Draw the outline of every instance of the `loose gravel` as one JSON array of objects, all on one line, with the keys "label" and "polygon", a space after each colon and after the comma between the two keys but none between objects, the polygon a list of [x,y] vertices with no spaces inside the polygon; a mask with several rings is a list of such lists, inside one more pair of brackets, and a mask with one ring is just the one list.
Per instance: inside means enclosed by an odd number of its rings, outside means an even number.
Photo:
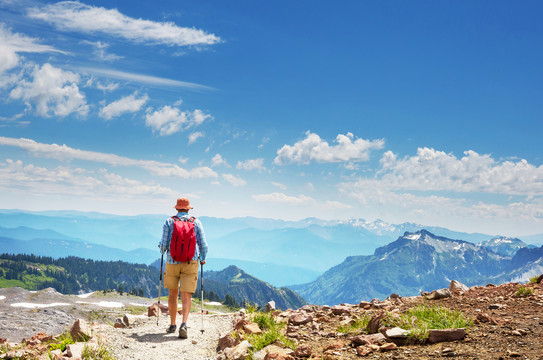
[{"label": "loose gravel", "polygon": [[203,332],[201,332],[202,326],[201,314],[190,314],[188,321],[188,339],[179,339],[177,333],[167,335],[166,330],[170,323],[169,316],[160,316],[158,327],[156,318],[148,318],[130,328],[119,329],[108,326],[103,328],[102,333],[107,348],[116,359],[149,360],[147,359],[175,360],[201,360],[216,359],[219,336],[232,330],[233,314],[204,315]]}]

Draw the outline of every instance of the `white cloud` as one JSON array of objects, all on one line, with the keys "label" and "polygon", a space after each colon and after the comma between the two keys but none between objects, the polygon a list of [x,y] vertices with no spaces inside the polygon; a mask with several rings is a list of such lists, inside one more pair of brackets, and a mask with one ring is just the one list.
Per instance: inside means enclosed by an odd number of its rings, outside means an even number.
[{"label": "white cloud", "polygon": [[224,160],[220,154],[216,154],[212,159],[212,164],[211,166],[213,167],[221,165],[229,166],[228,163]]},{"label": "white cloud", "polygon": [[316,202],[313,198],[304,195],[294,196],[290,196],[283,193],[279,193],[275,192],[275,193],[264,194],[254,195],[251,197],[258,202],[262,202],[277,203],[295,205],[304,205]]},{"label": "white cloud", "polygon": [[26,194],[47,195],[71,195],[96,197],[105,196],[112,197],[127,196],[143,196],[147,195],[158,196],[170,196],[176,192],[171,189],[154,184],[145,184],[138,180],[129,179],[102,169],[95,173],[91,173],[83,169],[60,166],[50,169],[30,164],[24,166],[21,160],[15,161],[7,159],[5,163],[0,163],[0,189],[7,191],[20,191]]},{"label": "white cloud", "polygon": [[[513,195],[543,195],[543,166],[533,166],[523,159],[516,161],[496,161],[488,154],[481,155],[471,150],[465,151],[462,158],[429,148],[419,148],[415,156],[398,159],[396,155],[389,151],[384,154],[381,160],[382,168],[378,174],[378,181],[382,187],[395,190],[446,191],[471,193],[476,192]],[[362,179],[360,186],[364,186],[368,180]]]},{"label": "white cloud", "polygon": [[[193,132],[195,133],[191,133],[188,138],[188,144],[190,145],[197,141],[199,138],[204,136],[205,135],[201,132]],[[206,152],[208,151],[207,149]]]},{"label": "white cloud", "polygon": [[24,80],[20,81],[16,87],[10,92],[10,97],[14,99],[22,99],[30,106],[34,103],[36,113],[41,116],[49,117],[52,114],[58,116],[64,117],[74,113],[81,115],[87,115],[89,108],[86,102],[85,95],[78,90],[79,75],[68,71],[64,71],[47,63],[40,67],[35,65],[32,76],[32,82]]},{"label": "white cloud", "polygon": [[[204,113],[200,110],[197,109],[192,112],[185,112],[175,107],[163,106],[163,107],[155,111],[148,109],[146,116],[146,125],[150,127],[155,131],[158,131],[161,136],[167,136],[202,124],[205,120],[213,118],[212,116]],[[199,137],[204,135],[202,133],[198,133],[193,142]]]},{"label": "white cloud", "polygon": [[12,33],[10,29],[3,24],[0,23],[0,74],[5,71],[9,70],[19,65],[20,60],[17,53],[41,53],[52,52],[65,53],[50,46],[40,44],[38,39],[26,36],[26,35],[18,33]]},{"label": "white cloud", "polygon": [[123,56],[120,56],[115,54],[107,53],[106,51],[110,44],[99,41],[94,42],[88,41],[84,41],[84,43],[86,43],[90,45],[94,48],[93,53],[99,60],[109,62],[118,60],[123,58]]},{"label": "white cloud", "polygon": [[258,158],[256,159],[250,159],[243,161],[238,161],[237,165],[236,166],[237,169],[250,170],[257,170],[260,172],[266,170],[266,169],[263,165],[264,158]]},{"label": "white cloud", "polygon": [[[214,90],[214,88],[199,84],[171,79],[152,76],[121,71],[112,69],[82,67],[76,69],[82,73],[89,73],[116,79],[153,85],[156,86],[166,86],[186,88],[187,89],[197,91]],[[174,106],[178,106],[177,101]]]},{"label": "white cloud", "polygon": [[110,120],[115,117],[118,117],[123,114],[128,113],[132,113],[140,111],[141,107],[150,99],[146,94],[138,98],[137,95],[137,91],[132,94],[124,97],[107,105],[100,109],[99,116],[107,120]]},{"label": "white cloud", "polygon": [[332,146],[322,139],[316,134],[306,131],[306,138],[292,145],[285,145],[277,151],[277,156],[274,160],[274,164],[283,165],[293,163],[308,164],[313,161],[325,163],[330,162],[352,162],[365,161],[369,160],[369,154],[371,150],[384,148],[384,139],[370,141],[359,138],[355,139],[353,133],[347,133],[346,135],[338,134],[336,138],[337,145]]},{"label": "white cloud", "polygon": [[248,183],[240,177],[230,174],[222,174],[223,179],[230,183],[232,185],[236,187],[244,186]]},{"label": "white cloud", "polygon": [[286,190],[287,188],[287,186],[281,183],[275,182],[272,181],[271,184],[281,189],[282,190]]},{"label": "white cloud", "polygon": [[17,147],[25,150],[38,157],[49,158],[66,161],[75,160],[83,160],[107,164],[113,166],[132,166],[142,168],[154,175],[167,177],[192,178],[200,179],[205,178],[217,178],[218,174],[210,168],[206,167],[201,167],[188,170],[182,168],[175,164],[165,163],[148,160],[141,160],[129,158],[112,154],[88,151],[71,148],[65,145],[49,144],[38,143],[31,139],[2,137],[0,135],[0,145],[11,146]]},{"label": "white cloud", "polygon": [[220,41],[219,37],[194,28],[180,27],[170,22],[157,22],[129,17],[121,13],[116,9],[108,9],[101,7],[96,7],[83,4],[77,1],[64,1],[59,3],[28,9],[28,16],[33,19],[39,19],[54,25],[61,30],[77,31],[90,34],[101,33],[122,38],[137,43],[164,44],[171,46],[204,45],[211,45]]}]

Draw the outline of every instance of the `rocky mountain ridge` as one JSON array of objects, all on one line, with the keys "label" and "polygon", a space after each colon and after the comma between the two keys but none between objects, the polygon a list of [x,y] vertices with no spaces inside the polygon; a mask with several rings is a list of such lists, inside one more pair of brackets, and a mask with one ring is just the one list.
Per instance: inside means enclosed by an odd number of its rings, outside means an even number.
[{"label": "rocky mountain ridge", "polygon": [[527,281],[533,272],[529,271],[530,266],[538,268],[536,262],[543,254],[543,248],[531,249],[521,248],[517,257],[512,257],[500,255],[491,250],[463,240],[455,240],[435,235],[425,229],[412,233],[407,232],[395,241],[379,248],[370,256],[350,256],[342,263],[330,269],[312,283],[291,287],[309,302],[317,304],[334,304],[385,297],[392,292],[406,297],[415,295],[425,290],[445,287],[451,279],[456,279],[468,285],[478,285],[492,282]]}]

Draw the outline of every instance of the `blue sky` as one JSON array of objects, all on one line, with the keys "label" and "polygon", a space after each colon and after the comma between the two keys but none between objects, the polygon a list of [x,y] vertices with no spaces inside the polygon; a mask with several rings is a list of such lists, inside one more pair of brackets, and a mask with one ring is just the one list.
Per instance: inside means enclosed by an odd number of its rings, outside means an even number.
[{"label": "blue sky", "polygon": [[72,2],[0,0],[0,208],[29,210],[72,209],[121,214],[169,213],[178,195],[190,196],[197,214],[221,217],[248,216],[294,219],[317,217],[325,219],[359,218],[443,226],[463,231],[510,235],[543,233],[543,157],[540,137],[543,129],[543,24],[540,20],[543,6],[540,2],[476,1],[472,2],[434,1],[158,1],[98,1]]}]

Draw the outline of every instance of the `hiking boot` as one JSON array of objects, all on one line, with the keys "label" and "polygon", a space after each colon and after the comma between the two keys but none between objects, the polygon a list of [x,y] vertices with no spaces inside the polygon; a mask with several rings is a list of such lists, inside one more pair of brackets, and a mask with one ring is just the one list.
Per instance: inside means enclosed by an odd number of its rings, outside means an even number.
[{"label": "hiking boot", "polygon": [[170,325],[169,328],[166,329],[166,333],[174,333],[176,330],[176,325]]},{"label": "hiking boot", "polygon": [[179,333],[178,337],[184,339],[188,338],[187,337],[187,325],[184,323],[182,323],[179,329]]}]

